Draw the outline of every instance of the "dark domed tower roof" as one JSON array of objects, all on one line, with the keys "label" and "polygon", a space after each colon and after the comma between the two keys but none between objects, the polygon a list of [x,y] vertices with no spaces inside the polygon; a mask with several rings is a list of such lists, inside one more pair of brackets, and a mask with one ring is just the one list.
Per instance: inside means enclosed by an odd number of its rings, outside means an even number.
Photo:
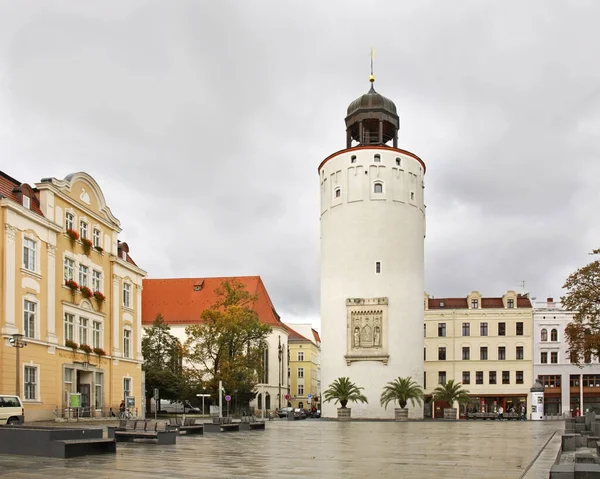
[{"label": "dark domed tower roof", "polygon": [[345,120],[347,132],[347,148],[351,147],[352,139],[362,145],[375,144],[382,145],[392,140],[394,144],[393,146],[397,148],[397,134],[399,127],[399,118],[397,114],[396,106],[393,101],[375,91],[374,86],[374,77],[370,76],[371,86],[369,91],[352,102],[347,109],[347,116]]}]

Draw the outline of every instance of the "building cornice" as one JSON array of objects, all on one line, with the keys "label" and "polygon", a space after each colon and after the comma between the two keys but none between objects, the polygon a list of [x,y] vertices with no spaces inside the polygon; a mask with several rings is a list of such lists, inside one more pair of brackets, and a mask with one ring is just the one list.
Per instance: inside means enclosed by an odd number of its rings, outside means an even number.
[{"label": "building cornice", "polygon": [[423,169],[423,175],[426,171],[426,166],[423,160],[413,153],[406,150],[391,147],[382,145],[360,145],[362,146],[357,146],[340,150],[330,155],[323,160],[320,164],[318,168],[319,173],[322,168],[328,161],[337,156],[342,154],[347,153],[354,151],[367,150],[365,149],[372,150],[390,151],[395,152],[409,156],[415,159],[422,165]]},{"label": "building cornice", "polygon": [[127,262],[120,258],[116,256],[111,254],[110,259],[111,263],[115,263],[124,268],[125,268],[142,276],[145,277],[147,276],[147,272],[144,270],[138,267],[137,266]]},{"label": "building cornice", "polygon": [[0,199],[0,207],[5,208],[11,210],[20,215],[44,227],[46,227],[58,233],[62,232],[62,228],[55,223],[51,221],[47,218],[39,215],[32,211],[25,208],[12,200],[7,198],[2,198],[4,199]]}]

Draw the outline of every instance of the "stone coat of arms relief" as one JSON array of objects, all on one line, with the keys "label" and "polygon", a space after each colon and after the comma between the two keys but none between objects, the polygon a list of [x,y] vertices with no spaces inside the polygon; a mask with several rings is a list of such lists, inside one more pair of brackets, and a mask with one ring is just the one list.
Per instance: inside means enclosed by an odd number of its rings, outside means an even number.
[{"label": "stone coat of arms relief", "polygon": [[387,349],[387,320],[388,298],[348,298],[346,302],[347,316],[348,342],[347,353],[345,357],[348,365],[354,361],[382,361],[386,365],[389,357]]}]

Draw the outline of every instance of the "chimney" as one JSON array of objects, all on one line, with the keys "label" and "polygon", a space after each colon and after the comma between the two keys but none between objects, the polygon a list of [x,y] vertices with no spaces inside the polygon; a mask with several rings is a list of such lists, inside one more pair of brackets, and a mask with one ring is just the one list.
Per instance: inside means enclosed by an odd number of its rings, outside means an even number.
[{"label": "chimney", "polygon": [[554,301],[552,297],[548,297],[547,300],[548,303],[553,303]]}]

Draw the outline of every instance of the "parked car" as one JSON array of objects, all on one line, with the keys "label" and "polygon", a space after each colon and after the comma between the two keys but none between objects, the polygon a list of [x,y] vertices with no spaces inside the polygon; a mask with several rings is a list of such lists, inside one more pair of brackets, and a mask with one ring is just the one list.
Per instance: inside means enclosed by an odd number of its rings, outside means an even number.
[{"label": "parked car", "polygon": [[288,417],[288,413],[292,412],[293,414],[294,408],[290,407],[280,408],[278,415],[279,415],[279,418],[286,418]]},{"label": "parked car", "polygon": [[294,411],[294,419],[306,419],[307,415],[305,410],[300,408],[296,408]]},{"label": "parked car", "polygon": [[22,402],[18,396],[12,395],[0,395],[0,424],[16,425],[24,423],[24,410]]}]

